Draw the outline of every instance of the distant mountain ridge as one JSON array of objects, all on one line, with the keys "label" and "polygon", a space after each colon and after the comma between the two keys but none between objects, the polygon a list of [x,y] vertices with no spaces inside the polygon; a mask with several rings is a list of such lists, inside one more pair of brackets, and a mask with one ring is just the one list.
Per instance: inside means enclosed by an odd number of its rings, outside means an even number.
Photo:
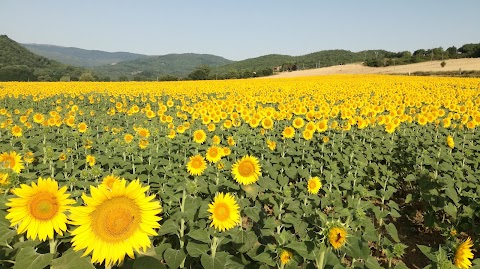
[{"label": "distant mountain ridge", "polygon": [[219,56],[207,54],[184,53],[182,54],[170,54],[159,56],[151,56],[140,58],[135,60],[120,62],[114,65],[106,65],[94,67],[92,70],[96,73],[113,78],[117,78],[121,76],[136,77],[151,79],[162,76],[168,76],[185,77],[199,66],[202,65],[207,65],[211,67],[217,67],[234,62]]},{"label": "distant mountain ridge", "polygon": [[145,57],[147,57],[147,55],[125,52],[109,52],[97,50],[89,50],[72,47],[65,47],[53,45],[37,44],[20,44],[34,53],[56,61],[75,66],[84,67],[91,67],[110,64],[114,64],[119,62],[133,60]]}]

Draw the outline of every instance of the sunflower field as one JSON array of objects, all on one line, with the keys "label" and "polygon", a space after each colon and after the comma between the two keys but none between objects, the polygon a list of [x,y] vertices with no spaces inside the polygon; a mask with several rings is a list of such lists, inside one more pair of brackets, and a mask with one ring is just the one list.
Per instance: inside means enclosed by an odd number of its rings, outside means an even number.
[{"label": "sunflower field", "polygon": [[137,82],[0,83],[0,268],[136,268],[418,268],[480,268],[480,79],[416,77],[369,75],[347,75],[284,79],[260,79],[217,81]]}]

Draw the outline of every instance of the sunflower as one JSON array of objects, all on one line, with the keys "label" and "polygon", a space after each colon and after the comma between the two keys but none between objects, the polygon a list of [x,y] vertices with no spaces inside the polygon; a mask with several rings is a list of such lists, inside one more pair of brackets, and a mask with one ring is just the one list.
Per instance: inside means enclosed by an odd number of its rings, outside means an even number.
[{"label": "sunflower", "polygon": [[313,132],[307,129],[305,129],[302,134],[304,139],[307,140],[311,140],[313,137]]},{"label": "sunflower", "polygon": [[33,152],[30,151],[30,152],[25,153],[24,157],[23,158],[25,162],[30,164],[33,163],[34,159],[35,160]]},{"label": "sunflower", "polygon": [[295,129],[291,126],[287,126],[282,133],[284,139],[287,138],[293,138],[295,135]]},{"label": "sunflower", "polygon": [[282,265],[284,265],[288,264],[291,260],[293,256],[293,253],[291,251],[283,249],[280,255],[280,261]]},{"label": "sunflower", "polygon": [[6,211],[10,212],[5,217],[10,220],[12,226],[18,225],[17,232],[19,234],[27,232],[27,238],[34,240],[38,237],[41,241],[45,241],[47,238],[54,239],[54,231],[61,235],[67,230],[66,224],[67,218],[64,212],[70,209],[70,205],[75,203],[73,199],[68,199],[69,194],[65,194],[67,187],[65,186],[59,189],[56,181],[50,178],[45,179],[39,178],[37,183],[32,182],[30,186],[23,184],[18,188],[16,188],[12,191],[17,197],[9,199],[9,202],[5,204],[10,208]]},{"label": "sunflower", "polygon": [[130,143],[132,142],[134,138],[132,134],[128,134],[128,133],[124,135],[124,140],[126,143]]},{"label": "sunflower", "polygon": [[231,136],[227,138],[227,142],[229,146],[234,146],[236,143],[233,137]]},{"label": "sunflower", "polygon": [[323,136],[322,139],[323,143],[328,143],[330,140],[328,136]]},{"label": "sunflower", "polygon": [[77,127],[78,127],[78,131],[82,133],[85,133],[87,131],[88,127],[88,126],[85,122],[81,122]]},{"label": "sunflower", "polygon": [[172,129],[170,129],[169,134],[166,136],[170,139],[171,139],[175,138],[176,134],[176,132]]},{"label": "sunflower", "polygon": [[455,252],[454,261],[455,266],[456,266],[461,269],[467,269],[472,266],[472,262],[469,260],[474,258],[474,256],[472,252],[473,243],[470,237],[468,237],[463,243],[459,244]]},{"label": "sunflower", "polygon": [[145,149],[147,148],[149,144],[148,140],[142,139],[139,141],[139,146],[141,149]]},{"label": "sunflower", "polygon": [[105,186],[107,189],[111,190],[118,185],[121,181],[121,180],[118,176],[112,175],[108,175],[103,178],[101,185]]},{"label": "sunflower", "polygon": [[319,178],[317,177],[312,177],[312,178],[308,180],[307,187],[308,192],[311,194],[317,194],[322,186],[322,184]]},{"label": "sunflower", "polygon": [[210,123],[207,127],[208,131],[211,132],[215,131],[216,127],[217,126],[213,123]]},{"label": "sunflower", "polygon": [[140,136],[142,138],[148,138],[150,135],[150,131],[148,129],[144,128],[137,128],[136,131],[138,136]]},{"label": "sunflower", "polygon": [[447,140],[446,139],[448,147],[451,147],[449,148],[453,149],[455,145],[455,143],[452,136],[448,135]]},{"label": "sunflower", "polygon": [[232,173],[235,180],[239,183],[243,185],[248,185],[253,183],[257,181],[261,173],[261,167],[259,163],[258,159],[252,156],[246,155],[240,160],[233,164],[232,169]]},{"label": "sunflower", "polygon": [[195,131],[194,131],[193,135],[193,139],[195,143],[201,144],[205,142],[207,137],[205,131],[200,129]]},{"label": "sunflower", "polygon": [[20,172],[24,167],[22,159],[22,156],[13,151],[8,153],[4,152],[5,153],[0,154],[0,167],[11,169],[16,173],[20,173]]},{"label": "sunflower", "polygon": [[18,137],[19,137],[23,136],[22,129],[20,126],[16,125],[14,125],[11,130],[13,136]]},{"label": "sunflower", "polygon": [[216,146],[213,146],[208,149],[207,148],[206,158],[209,162],[214,163],[218,162],[222,157],[223,155],[223,151],[220,147]]},{"label": "sunflower", "polygon": [[267,130],[272,129],[274,124],[273,120],[269,117],[265,117],[267,118],[264,118],[261,122],[262,127]]},{"label": "sunflower", "polygon": [[94,166],[96,162],[96,158],[95,157],[91,155],[87,155],[86,157],[86,161],[89,165],[90,167]]},{"label": "sunflower", "polygon": [[201,175],[207,167],[207,164],[205,160],[202,156],[198,154],[191,157],[190,156],[190,160],[187,164],[187,171],[192,175]]},{"label": "sunflower", "polygon": [[347,232],[345,228],[337,226],[332,226],[328,231],[328,240],[330,244],[334,249],[338,249],[344,245],[346,241]]},{"label": "sunflower", "polygon": [[34,122],[40,124],[42,124],[44,120],[45,120],[43,115],[39,113],[35,113],[33,117]]},{"label": "sunflower", "polygon": [[267,147],[271,150],[273,150],[271,151],[275,150],[276,146],[276,142],[275,141],[267,140]]},{"label": "sunflower", "polygon": [[328,124],[327,120],[321,120],[323,121],[319,121],[316,126],[317,131],[321,133],[324,132],[328,129]]},{"label": "sunflower", "polygon": [[146,196],[145,193],[150,186],[142,187],[138,180],[134,180],[126,186],[126,182],[123,178],[116,187],[111,190],[102,185],[90,188],[91,196],[82,195],[85,206],[72,208],[70,217],[72,224],[78,226],[72,233],[72,244],[75,252],[85,248],[84,256],[92,253],[92,263],[105,263],[106,266],[111,266],[122,262],[126,255],[134,259],[134,250],[139,251],[141,247],[144,253],[151,244],[149,236],[158,235],[154,229],[159,228],[161,217],[157,216],[162,210],[160,203],[153,200],[155,196]]},{"label": "sunflower", "polygon": [[305,123],[304,122],[303,118],[297,117],[293,120],[293,123],[292,124],[295,129],[298,129],[303,127]]},{"label": "sunflower", "polygon": [[215,197],[213,202],[209,204],[208,212],[211,213],[210,219],[212,220],[210,226],[220,231],[225,231],[230,229],[234,227],[240,223],[240,217],[239,206],[235,199],[233,195],[229,193],[218,193]]},{"label": "sunflower", "polygon": [[212,144],[217,145],[219,145],[221,142],[221,140],[219,136],[215,135],[212,139]]}]

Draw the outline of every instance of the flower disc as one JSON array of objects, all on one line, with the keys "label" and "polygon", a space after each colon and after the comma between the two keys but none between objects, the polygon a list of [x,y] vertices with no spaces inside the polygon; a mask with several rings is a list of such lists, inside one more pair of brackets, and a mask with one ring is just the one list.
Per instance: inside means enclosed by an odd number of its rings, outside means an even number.
[{"label": "flower disc", "polygon": [[322,186],[321,182],[318,177],[311,177],[313,178],[309,179],[307,188],[309,193],[312,194],[317,194]]}]

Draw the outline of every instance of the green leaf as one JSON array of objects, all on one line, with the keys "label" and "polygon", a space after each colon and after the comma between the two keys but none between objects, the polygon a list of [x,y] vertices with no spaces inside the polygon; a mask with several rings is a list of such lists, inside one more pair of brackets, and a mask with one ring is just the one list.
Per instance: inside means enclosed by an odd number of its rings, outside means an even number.
[{"label": "green leaf", "polygon": [[251,258],[256,261],[262,262],[270,266],[275,266],[274,258],[267,252],[263,252],[258,255],[254,257]]},{"label": "green leaf", "polygon": [[210,230],[206,229],[198,229],[192,231],[187,234],[190,237],[198,241],[205,243],[210,243],[211,241],[210,235],[208,231]]},{"label": "green leaf", "polygon": [[226,258],[225,268],[234,269],[243,269],[247,266],[240,259],[234,256],[230,255]]},{"label": "green leaf", "polygon": [[167,234],[176,234],[177,230],[178,232],[179,227],[178,223],[177,223],[171,219],[167,219],[160,228],[158,232],[158,234],[159,236]]},{"label": "green leaf", "polygon": [[449,203],[444,207],[444,211],[449,215],[455,219],[456,219],[457,213],[457,208],[453,203]]},{"label": "green leaf", "polygon": [[169,249],[167,249],[164,253],[164,258],[169,268],[173,268],[175,269],[179,267],[182,262],[186,257],[187,256],[183,250]]},{"label": "green leaf", "polygon": [[[136,258],[134,263],[133,265],[133,269],[148,269],[153,268],[164,269],[165,267],[161,262],[153,257],[149,256],[141,256],[143,257]],[[82,267],[77,267],[80,268],[84,268]]]},{"label": "green leaf", "polygon": [[207,254],[203,254],[201,257],[201,263],[204,268],[215,269],[221,269],[225,268],[226,261],[227,255],[226,253],[218,252],[217,252],[215,256],[216,257],[213,257]]},{"label": "green leaf", "polygon": [[310,260],[314,260],[315,258],[312,254],[312,250],[314,249],[314,245],[312,242],[308,241],[305,241],[301,242],[293,242],[289,244],[288,243],[285,247],[293,250],[299,254],[301,256],[306,259]]},{"label": "green leaf", "polygon": [[417,245],[417,246],[424,255],[429,259],[434,262],[438,261],[435,255],[432,250],[432,248],[427,246],[421,245]]},{"label": "green leaf", "polygon": [[53,259],[53,254],[40,254],[35,251],[33,247],[28,247],[20,250],[15,259],[16,262],[13,269],[42,269],[48,266]]},{"label": "green leaf", "polygon": [[398,237],[398,233],[396,228],[394,224],[393,223],[389,223],[389,224],[385,226],[386,229],[389,234],[395,242],[399,243],[400,241],[400,239]]},{"label": "green leaf", "polygon": [[367,268],[372,269],[383,269],[382,265],[381,267],[380,265],[375,257],[369,256],[366,261],[365,264]]},{"label": "green leaf", "polygon": [[0,226],[0,242],[4,242],[8,240],[9,240],[14,237],[17,233],[16,231],[4,226]]},{"label": "green leaf", "polygon": [[193,241],[189,241],[187,244],[186,249],[188,254],[193,257],[199,257],[203,254],[205,254],[207,253],[209,249],[208,245],[194,242]]},{"label": "green leaf", "polygon": [[72,269],[83,268],[87,269],[90,268],[94,269],[95,268],[92,264],[90,258],[85,257],[81,257],[83,253],[84,252],[79,252],[73,251],[73,248],[71,248],[65,252],[61,257],[53,260],[51,264],[51,269]]},{"label": "green leaf", "polygon": [[445,189],[445,193],[452,201],[454,203],[457,205],[458,205],[460,199],[459,198],[456,190],[454,186],[452,186]]}]

